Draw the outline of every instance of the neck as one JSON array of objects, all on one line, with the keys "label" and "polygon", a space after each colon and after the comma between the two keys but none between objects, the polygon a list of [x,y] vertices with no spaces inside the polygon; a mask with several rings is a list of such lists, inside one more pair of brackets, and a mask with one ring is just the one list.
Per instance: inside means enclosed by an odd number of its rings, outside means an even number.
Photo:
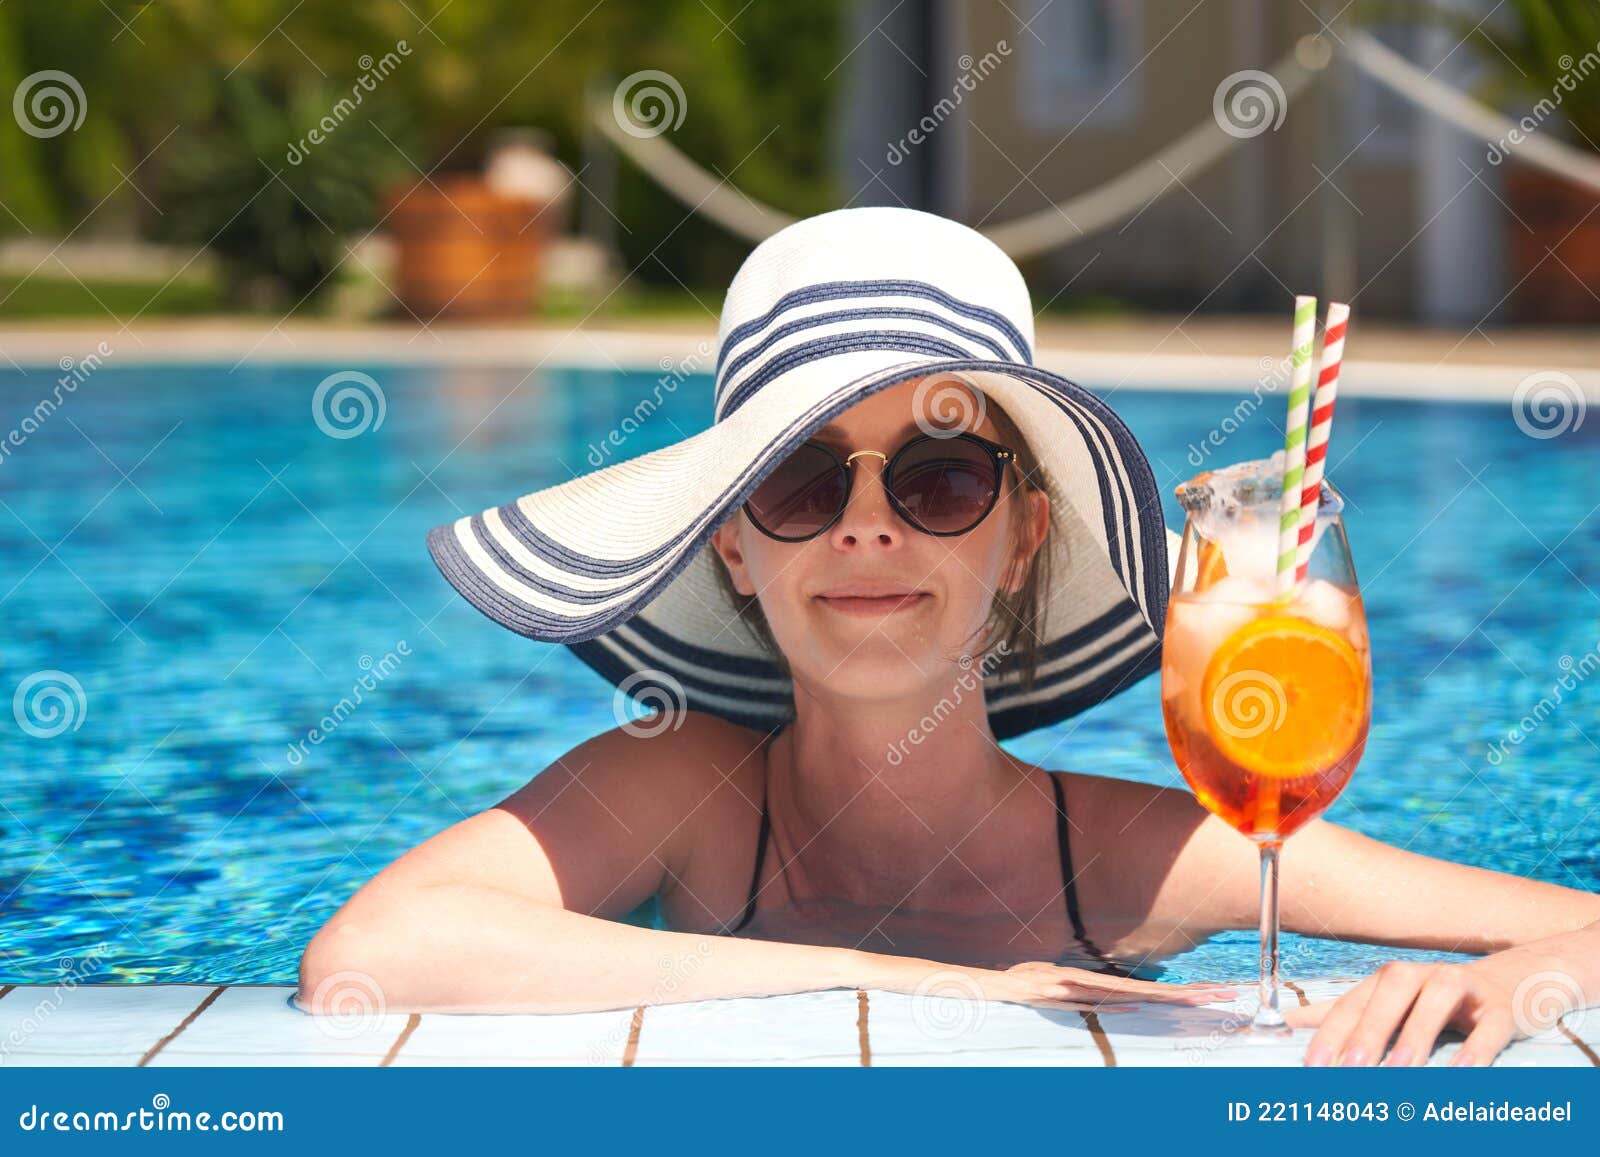
[{"label": "neck", "polygon": [[861,873],[883,880],[907,878],[915,884],[951,855],[968,855],[960,846],[1024,782],[1026,767],[1000,749],[989,725],[981,683],[959,695],[930,699],[924,692],[902,701],[843,699],[820,696],[796,684],[796,718],[772,744],[773,789],[796,842],[807,846],[803,858],[814,865],[835,865],[852,876]]}]

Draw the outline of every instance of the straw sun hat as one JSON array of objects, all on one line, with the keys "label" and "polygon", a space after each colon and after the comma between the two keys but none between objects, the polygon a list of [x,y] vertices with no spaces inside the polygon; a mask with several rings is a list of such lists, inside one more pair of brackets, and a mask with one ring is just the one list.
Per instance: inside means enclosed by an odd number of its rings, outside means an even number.
[{"label": "straw sun hat", "polygon": [[981,233],[937,215],[889,206],[831,211],[790,225],[755,247],[730,284],[720,318],[713,425],[674,444],[430,530],[427,547],[447,580],[485,615],[522,636],[568,645],[582,660],[629,695],[719,715],[747,726],[771,729],[791,715],[791,684],[723,592],[709,540],[783,459],[836,415],[878,391],[910,379],[953,374],[1010,415],[1041,464],[1055,519],[1045,547],[1053,551],[1036,682],[1025,691],[1009,663],[985,661],[982,671],[991,729],[1002,739],[1065,719],[1124,689],[1158,667],[1173,545],[1148,459],[1123,422],[1106,403],[1076,384],[1032,365],[1033,316],[1027,288],[1015,264]]}]

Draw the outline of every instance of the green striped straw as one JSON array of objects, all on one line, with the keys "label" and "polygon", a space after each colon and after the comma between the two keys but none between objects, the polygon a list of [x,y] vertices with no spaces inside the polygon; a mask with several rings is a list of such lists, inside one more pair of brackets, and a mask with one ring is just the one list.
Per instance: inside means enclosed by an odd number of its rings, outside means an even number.
[{"label": "green striped straw", "polygon": [[1311,296],[1297,296],[1295,300],[1290,388],[1284,448],[1285,456],[1280,513],[1279,551],[1276,569],[1278,599],[1285,600],[1293,595],[1296,583],[1296,565],[1298,550],[1298,527],[1301,514],[1301,492],[1306,460],[1306,441],[1311,391],[1312,361],[1317,299]]}]

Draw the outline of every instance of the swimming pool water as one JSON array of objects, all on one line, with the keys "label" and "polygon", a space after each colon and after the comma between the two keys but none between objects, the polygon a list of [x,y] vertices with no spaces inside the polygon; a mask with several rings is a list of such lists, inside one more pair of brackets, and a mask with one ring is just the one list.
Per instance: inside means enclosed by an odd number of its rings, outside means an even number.
[{"label": "swimming pool water", "polygon": [[[355,437],[332,437],[313,419],[313,392],[339,365],[101,367],[41,421],[27,421],[61,375],[53,368],[0,371],[0,443],[16,432],[0,461],[1,708],[37,672],[68,674],[69,716],[33,716],[29,729],[0,709],[0,982],[50,982],[67,966],[78,979],[292,983],[305,941],[362,882],[418,841],[497,801],[578,741],[615,724],[610,687],[561,647],[531,643],[489,623],[448,588],[427,556],[422,536],[430,526],[673,441],[710,421],[710,379],[693,376],[664,392],[655,373],[365,367],[383,393],[383,420]],[[1370,614],[1376,687],[1372,733],[1361,768],[1327,818],[1411,850],[1592,890],[1600,887],[1600,701],[1580,677],[1600,661],[1600,524],[1592,483],[1600,452],[1600,421],[1545,439],[1525,434],[1507,405],[1341,399],[1329,473],[1348,498],[1347,523]],[[1153,676],[1092,712],[1006,744],[1019,756],[1061,768],[1182,786],[1166,747]],[[1150,453],[1174,528],[1182,524],[1170,487],[1195,472],[1206,432],[1235,425],[1239,396],[1116,390],[1110,397]],[[1352,975],[1390,958],[1452,959],[1446,955],[1287,937],[1285,975]],[[1229,933],[1164,962],[1167,979],[1253,977],[1254,934]],[[1267,455],[1282,439],[1274,403],[1247,417],[1205,464]],[[318,740],[310,731],[365,679],[361,705]],[[639,423],[618,424],[647,396],[661,407]],[[1489,757],[1527,715],[1534,726]]]}]

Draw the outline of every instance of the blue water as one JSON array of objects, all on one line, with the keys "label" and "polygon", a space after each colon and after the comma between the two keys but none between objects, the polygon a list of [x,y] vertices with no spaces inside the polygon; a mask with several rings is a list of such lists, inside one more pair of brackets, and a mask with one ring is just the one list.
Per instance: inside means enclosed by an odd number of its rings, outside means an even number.
[{"label": "blue water", "polygon": [[[386,399],[382,425],[349,439],[327,436],[312,418],[312,391],[337,366],[101,368],[0,458],[0,597],[8,622],[0,654],[0,982],[48,982],[68,958],[80,979],[290,983],[308,937],[366,879],[418,841],[499,800],[579,740],[614,725],[610,687],[562,648],[532,643],[492,625],[446,587],[423,549],[427,527],[591,469],[614,423],[658,387],[653,373],[370,368]],[[1559,678],[1600,644],[1600,531],[1592,484],[1600,453],[1600,421],[1546,440],[1522,434],[1507,406],[1342,399],[1330,473],[1346,494],[1348,526],[1370,614],[1376,687],[1372,732],[1362,767],[1327,817],[1409,850],[1592,890],[1600,888],[1600,699],[1579,685],[1497,763],[1488,749],[1553,692]],[[1007,744],[1019,756],[1059,767],[1181,786],[1166,749],[1153,677],[1087,715]],[[1149,451],[1176,527],[1170,486],[1196,471],[1188,448],[1231,417],[1240,397],[1118,390],[1111,399]],[[609,460],[645,452],[709,421],[709,379],[683,382]],[[1349,974],[1393,957],[1450,956],[1288,937],[1288,975]],[[1253,976],[1253,936],[1233,932],[1165,962],[1171,979]],[[53,738],[28,734],[5,708],[27,676],[44,670],[72,676],[66,716],[24,717]],[[54,387],[57,370],[0,371],[0,443]],[[1276,405],[1249,418],[1215,455],[1224,461],[1267,455],[1282,439]],[[306,735],[365,674],[375,689],[320,744]]]}]

